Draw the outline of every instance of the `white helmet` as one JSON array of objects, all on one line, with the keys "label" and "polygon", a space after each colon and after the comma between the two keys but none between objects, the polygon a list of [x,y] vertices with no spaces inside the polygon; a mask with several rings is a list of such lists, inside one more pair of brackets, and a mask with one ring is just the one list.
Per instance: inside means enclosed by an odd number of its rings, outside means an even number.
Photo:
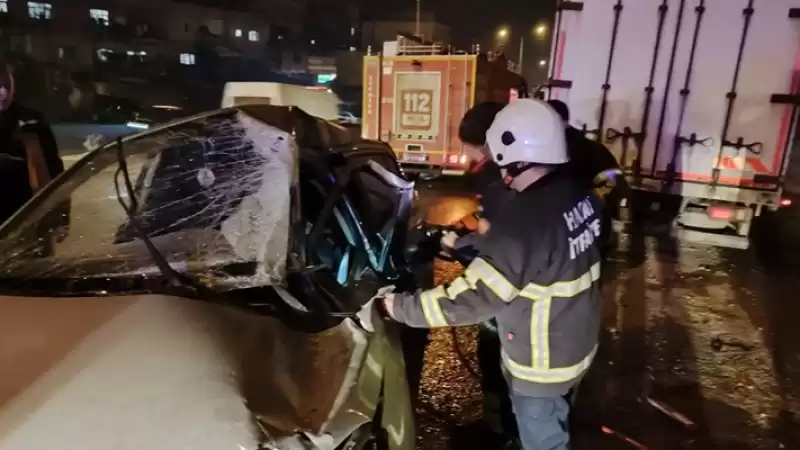
[{"label": "white helmet", "polygon": [[502,167],[515,163],[530,163],[558,165],[569,162],[563,121],[553,108],[542,101],[530,99],[520,99],[510,103],[498,113],[486,134],[486,141],[495,162]]}]

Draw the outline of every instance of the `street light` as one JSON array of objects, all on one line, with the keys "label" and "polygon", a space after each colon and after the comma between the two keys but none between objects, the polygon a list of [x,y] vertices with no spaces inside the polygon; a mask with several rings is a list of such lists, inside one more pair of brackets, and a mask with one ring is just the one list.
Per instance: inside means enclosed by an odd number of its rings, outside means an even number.
[{"label": "street light", "polygon": [[542,59],[542,60],[539,61],[539,66],[541,67],[545,67],[547,64],[547,60]]},{"label": "street light", "polygon": [[[548,25],[541,23],[532,28],[532,33],[537,39],[541,39],[545,38],[548,32]],[[506,42],[512,33],[508,26],[503,26],[497,30],[496,37],[502,42]],[[522,63],[524,51],[524,45],[525,35],[520,36],[519,51],[519,58],[518,63],[522,68]],[[542,67],[546,66],[547,62],[544,62],[544,64],[540,61],[538,66]]]}]

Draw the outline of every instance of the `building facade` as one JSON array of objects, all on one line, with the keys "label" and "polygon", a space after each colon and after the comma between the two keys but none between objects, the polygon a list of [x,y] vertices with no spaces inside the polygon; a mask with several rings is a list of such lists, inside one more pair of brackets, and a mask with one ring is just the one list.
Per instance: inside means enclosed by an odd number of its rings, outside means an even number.
[{"label": "building facade", "polygon": [[37,78],[36,83],[46,83],[50,92],[60,83],[100,82],[109,85],[125,85],[134,90],[137,83],[147,86],[178,87],[204,82],[212,84],[228,78],[258,78],[259,73],[268,70],[280,70],[287,53],[292,52],[292,42],[300,38],[305,7],[301,0],[255,0],[239,5],[229,0],[227,8],[211,7],[200,1],[150,0],[0,0],[0,51],[22,68],[45,67],[43,80]]}]

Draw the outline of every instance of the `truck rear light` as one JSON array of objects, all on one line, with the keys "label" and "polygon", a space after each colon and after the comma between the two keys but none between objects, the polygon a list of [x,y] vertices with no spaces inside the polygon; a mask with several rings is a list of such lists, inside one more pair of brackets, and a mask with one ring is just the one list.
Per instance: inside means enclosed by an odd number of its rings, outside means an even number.
[{"label": "truck rear light", "polygon": [[733,218],[734,214],[734,210],[728,207],[720,206],[714,206],[708,208],[708,216],[713,219],[720,220],[729,220]]},{"label": "truck rear light", "polygon": [[467,155],[461,155],[459,159],[459,163],[462,165],[466,165],[468,162],[468,160]]},{"label": "truck rear light", "polygon": [[789,198],[782,198],[780,201],[780,207],[787,207],[791,206],[792,202],[793,201]]}]

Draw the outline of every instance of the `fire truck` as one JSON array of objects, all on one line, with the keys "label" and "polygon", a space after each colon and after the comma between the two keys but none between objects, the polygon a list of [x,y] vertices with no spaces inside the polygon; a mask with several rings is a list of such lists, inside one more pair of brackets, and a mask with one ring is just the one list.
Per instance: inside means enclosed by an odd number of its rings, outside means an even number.
[{"label": "fire truck", "polygon": [[362,138],[387,141],[396,153],[406,172],[438,172],[448,175],[464,174],[469,162],[458,136],[459,123],[465,112],[475,104],[485,101],[497,101],[506,102],[527,94],[526,82],[514,69],[513,63],[494,53],[482,54],[476,45],[472,52],[456,51],[442,44],[423,41],[413,36],[399,35],[396,41],[384,42],[382,52],[372,54],[371,48],[363,60],[363,87]]}]

